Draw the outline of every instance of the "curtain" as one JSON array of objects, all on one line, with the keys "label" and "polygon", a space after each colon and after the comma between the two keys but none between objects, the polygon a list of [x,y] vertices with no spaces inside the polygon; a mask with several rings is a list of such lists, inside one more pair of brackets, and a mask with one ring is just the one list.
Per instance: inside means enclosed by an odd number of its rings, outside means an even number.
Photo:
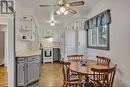
[{"label": "curtain", "polygon": [[98,27],[103,26],[107,24],[110,24],[111,22],[111,16],[110,9],[109,9],[105,11],[104,11],[101,13],[92,18],[89,19],[85,21],[85,28],[86,30],[90,29],[94,29],[94,27]]}]

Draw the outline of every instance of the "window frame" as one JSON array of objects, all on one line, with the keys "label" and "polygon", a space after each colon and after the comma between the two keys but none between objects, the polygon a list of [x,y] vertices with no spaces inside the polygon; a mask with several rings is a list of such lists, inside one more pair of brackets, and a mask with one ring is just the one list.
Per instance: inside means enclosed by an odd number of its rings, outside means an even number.
[{"label": "window frame", "polygon": [[[87,48],[97,49],[102,50],[110,50],[110,32],[109,34],[110,30],[110,24],[106,24],[107,30],[107,34],[106,32],[107,36],[107,43],[105,45],[107,46],[102,46],[98,44],[95,45],[97,46],[95,46],[91,44],[90,46],[89,42],[90,44],[89,39],[89,34],[90,36],[89,32],[89,28],[87,31]],[[101,29],[99,27],[96,28]],[[91,41],[92,43],[92,39],[91,37]],[[96,40],[98,40],[97,38]],[[101,27],[102,27],[102,26],[101,25]],[[91,36],[92,36],[92,35],[91,34]]]}]

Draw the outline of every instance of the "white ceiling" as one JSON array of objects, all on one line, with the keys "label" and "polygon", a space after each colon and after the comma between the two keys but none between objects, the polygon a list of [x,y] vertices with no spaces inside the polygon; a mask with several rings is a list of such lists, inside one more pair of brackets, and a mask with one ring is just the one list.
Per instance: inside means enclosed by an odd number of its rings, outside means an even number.
[{"label": "white ceiling", "polygon": [[[41,4],[46,4],[44,5],[53,4],[51,5],[59,3],[57,1],[57,0],[17,0],[17,1],[21,6],[26,7],[33,8],[34,13],[37,20],[40,25],[50,25],[46,22],[50,20],[53,12],[59,9],[59,7],[46,7],[42,8],[38,6]],[[56,26],[63,26],[70,21],[74,20],[76,18],[81,17],[85,17],[89,9],[95,5],[97,5],[95,4],[101,0],[83,0],[85,1],[85,5],[81,6],[74,7],[70,7],[78,11],[78,13],[74,15],[73,14],[69,14],[64,16],[65,15],[58,15],[54,16],[54,19],[59,22],[56,23]],[[78,0],[67,0],[65,1],[71,2],[76,1],[80,1]]]}]

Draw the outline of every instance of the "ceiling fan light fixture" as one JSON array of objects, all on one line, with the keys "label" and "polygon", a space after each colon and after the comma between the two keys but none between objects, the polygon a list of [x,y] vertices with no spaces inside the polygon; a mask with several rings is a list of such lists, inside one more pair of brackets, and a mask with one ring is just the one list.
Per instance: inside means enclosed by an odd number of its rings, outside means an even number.
[{"label": "ceiling fan light fixture", "polygon": [[64,15],[67,15],[68,13],[68,11],[66,11],[65,10]]},{"label": "ceiling fan light fixture", "polygon": [[59,16],[61,14],[59,10],[55,12],[58,14]]},{"label": "ceiling fan light fixture", "polygon": [[59,9],[60,13],[63,13],[67,10],[63,7],[62,7]]}]

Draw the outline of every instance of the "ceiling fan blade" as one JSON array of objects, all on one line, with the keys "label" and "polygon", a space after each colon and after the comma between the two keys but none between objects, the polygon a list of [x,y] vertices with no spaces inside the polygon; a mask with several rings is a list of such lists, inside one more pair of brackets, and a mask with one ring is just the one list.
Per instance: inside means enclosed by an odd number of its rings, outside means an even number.
[{"label": "ceiling fan blade", "polygon": [[70,8],[67,8],[67,11],[73,14],[76,14],[77,12],[77,11]]},{"label": "ceiling fan blade", "polygon": [[70,7],[71,6],[75,6],[84,5],[85,2],[83,1],[76,1],[78,2],[74,2],[68,3]]},{"label": "ceiling fan blade", "polygon": [[57,6],[59,5],[38,5],[41,7],[48,7]]},{"label": "ceiling fan blade", "polygon": [[64,0],[58,0],[58,4],[61,6],[65,4],[67,2]]}]

